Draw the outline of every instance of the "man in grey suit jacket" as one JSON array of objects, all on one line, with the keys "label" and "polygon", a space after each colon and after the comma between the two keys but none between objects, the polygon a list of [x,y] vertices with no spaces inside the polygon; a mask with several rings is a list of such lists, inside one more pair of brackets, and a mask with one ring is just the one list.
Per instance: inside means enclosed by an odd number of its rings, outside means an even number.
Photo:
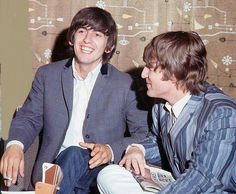
[{"label": "man in grey suit jacket", "polygon": [[[5,181],[7,186],[15,183],[18,175],[24,176],[24,158],[23,151],[27,150],[35,138],[40,134],[41,140],[39,152],[34,166],[33,177],[33,182],[41,181],[42,175],[42,164],[45,162],[55,162],[61,166],[64,176],[59,193],[71,194],[74,193],[88,193],[90,185],[95,178],[99,170],[106,164],[110,162],[118,162],[121,158],[123,152],[128,144],[137,142],[145,136],[148,130],[147,123],[147,111],[138,109],[136,94],[132,87],[132,78],[127,74],[119,71],[114,67],[108,63],[115,50],[117,38],[117,30],[115,22],[110,14],[105,10],[95,7],[89,7],[81,10],[75,15],[71,23],[68,33],[68,41],[74,52],[74,58],[60,61],[40,67],[37,72],[28,96],[23,106],[17,113],[11,124],[9,135],[9,142],[1,161],[0,170],[4,177],[10,179]],[[125,137],[126,129],[128,128],[129,135]]]},{"label": "man in grey suit jacket", "polygon": [[[152,116],[153,120],[152,134],[138,144],[131,145],[127,150],[126,154],[119,165],[111,165],[103,169],[98,176],[98,185],[101,193],[112,194],[123,194],[124,190],[130,194],[146,194],[150,193],[143,190],[133,177],[130,170],[138,174],[145,175],[145,168],[146,162],[160,166],[169,165],[171,171],[176,180],[169,185],[157,194],[186,194],[209,193],[236,193],[235,171],[236,167],[236,101],[226,95],[216,87],[205,82],[207,70],[206,52],[204,44],[196,32],[188,32],[179,31],[164,33],[154,37],[144,50],[144,60],[146,64],[141,75],[146,81],[149,96],[164,99],[154,104]],[[129,170],[120,166],[124,166]]]}]

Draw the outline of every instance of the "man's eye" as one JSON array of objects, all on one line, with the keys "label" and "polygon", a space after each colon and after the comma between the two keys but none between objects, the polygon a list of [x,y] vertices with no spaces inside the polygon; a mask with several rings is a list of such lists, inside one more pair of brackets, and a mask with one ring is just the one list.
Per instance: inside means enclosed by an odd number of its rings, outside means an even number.
[{"label": "man's eye", "polygon": [[102,37],[103,34],[102,33],[98,33],[98,32],[94,34],[98,37]]},{"label": "man's eye", "polygon": [[145,67],[149,70],[151,71],[155,69],[149,64],[146,64]]},{"label": "man's eye", "polygon": [[79,28],[78,33],[84,33],[85,30],[81,29],[80,30]]}]

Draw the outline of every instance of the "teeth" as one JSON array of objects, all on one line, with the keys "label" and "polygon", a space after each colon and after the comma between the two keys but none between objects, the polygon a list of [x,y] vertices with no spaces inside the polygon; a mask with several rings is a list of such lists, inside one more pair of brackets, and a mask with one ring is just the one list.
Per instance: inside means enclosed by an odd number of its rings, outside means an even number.
[{"label": "teeth", "polygon": [[92,48],[86,47],[81,47],[82,51],[86,52],[87,53],[92,52],[94,50]]}]

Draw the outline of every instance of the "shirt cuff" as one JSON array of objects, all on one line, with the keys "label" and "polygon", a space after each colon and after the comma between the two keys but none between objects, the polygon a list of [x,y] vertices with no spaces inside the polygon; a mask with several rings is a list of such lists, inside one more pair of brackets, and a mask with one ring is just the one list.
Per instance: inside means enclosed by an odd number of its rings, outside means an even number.
[{"label": "shirt cuff", "polygon": [[6,148],[7,148],[12,145],[19,145],[22,149],[23,150],[24,150],[24,146],[22,142],[15,140],[11,140],[13,141],[9,141],[6,146]]},{"label": "shirt cuff", "polygon": [[112,157],[110,163],[114,163],[114,154],[112,149],[110,145],[106,144],[110,149],[111,153],[112,153]]},{"label": "shirt cuff", "polygon": [[132,144],[128,146],[125,153],[127,153],[129,149],[129,148],[134,147],[138,147],[142,152],[145,157],[145,149],[143,145],[139,144]]}]

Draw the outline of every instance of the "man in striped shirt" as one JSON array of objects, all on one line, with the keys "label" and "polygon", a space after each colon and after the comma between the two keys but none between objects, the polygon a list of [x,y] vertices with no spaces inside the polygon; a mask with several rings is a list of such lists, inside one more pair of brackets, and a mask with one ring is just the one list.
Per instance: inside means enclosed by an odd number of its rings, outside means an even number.
[{"label": "man in striped shirt", "polygon": [[178,31],[164,33],[154,37],[150,43],[145,47],[143,58],[146,64],[142,73],[142,78],[146,79],[147,89],[147,94],[151,97],[162,99],[157,101],[152,110],[153,125],[151,134],[139,144],[130,145],[126,150],[126,154],[120,162],[120,166],[116,165],[111,165],[102,170],[99,174],[98,179],[98,185],[101,193],[110,194],[121,194],[125,193],[134,194],[147,194],[151,192],[143,191],[130,172],[143,175],[145,174],[144,167],[148,163],[160,166],[164,166],[168,165],[173,175],[176,180],[165,187],[159,194],[167,194],[224,193],[236,193],[236,184],[235,180],[236,164],[236,101],[226,95],[216,87],[206,82],[207,70],[206,49],[201,39],[197,33],[193,32],[188,32]]}]

